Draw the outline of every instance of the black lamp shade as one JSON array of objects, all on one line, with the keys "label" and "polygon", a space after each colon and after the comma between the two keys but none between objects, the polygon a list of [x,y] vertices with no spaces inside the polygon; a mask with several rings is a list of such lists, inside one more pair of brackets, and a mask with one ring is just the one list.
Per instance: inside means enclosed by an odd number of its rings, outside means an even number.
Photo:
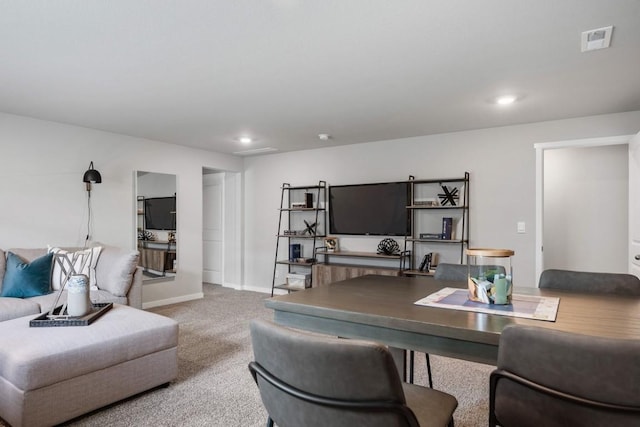
[{"label": "black lamp shade", "polygon": [[102,181],[101,175],[98,171],[94,169],[93,162],[91,161],[89,168],[84,174],[83,178],[83,182],[88,183],[101,183]]}]

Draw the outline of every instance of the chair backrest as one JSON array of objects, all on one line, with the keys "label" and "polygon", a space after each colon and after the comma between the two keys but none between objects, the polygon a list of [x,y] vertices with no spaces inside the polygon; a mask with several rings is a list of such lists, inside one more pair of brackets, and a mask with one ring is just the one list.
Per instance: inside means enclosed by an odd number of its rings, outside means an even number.
[{"label": "chair backrest", "polygon": [[640,296],[640,279],[634,275],[613,273],[582,272],[556,269],[549,269],[542,272],[539,281],[539,288],[558,289],[572,291],[609,294]]},{"label": "chair backrest", "polygon": [[534,426],[557,427],[564,426],[640,426],[640,341],[603,338],[562,332],[532,326],[510,325],[503,330],[500,340],[497,368],[491,375],[490,398],[490,425],[497,423],[505,427],[517,426],[521,427]]},{"label": "chair backrest", "polygon": [[[434,275],[434,280],[467,282],[469,270],[470,268],[472,273],[476,275],[480,267],[478,266],[462,264],[441,263],[437,265]],[[505,270],[504,266],[484,266],[485,269],[495,269],[504,274]]]},{"label": "chair backrest", "polygon": [[249,365],[259,388],[262,400],[270,417],[279,427],[314,426],[417,426],[417,421],[412,411],[407,407],[401,381],[391,355],[387,348],[380,344],[358,340],[342,339],[315,335],[287,328],[262,320],[253,320],[251,324],[251,334],[255,361]]},{"label": "chair backrest", "polygon": [[438,280],[451,281],[462,281],[466,282],[468,277],[468,265],[461,264],[439,263],[436,268],[434,275],[434,279]]}]

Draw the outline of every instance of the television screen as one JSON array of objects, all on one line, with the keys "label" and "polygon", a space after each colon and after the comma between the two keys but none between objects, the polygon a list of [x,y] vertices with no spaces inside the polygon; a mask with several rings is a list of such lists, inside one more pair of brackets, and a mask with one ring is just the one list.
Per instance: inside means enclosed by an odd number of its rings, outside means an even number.
[{"label": "television screen", "polygon": [[394,183],[383,183],[352,185],[329,186],[329,208],[330,234],[371,235],[405,236],[410,231],[409,217],[406,207],[409,203],[409,187],[407,182],[398,182]]},{"label": "television screen", "polygon": [[163,230],[176,231],[176,197],[161,197],[159,198],[147,198],[144,200],[145,208],[145,228],[152,230]]}]

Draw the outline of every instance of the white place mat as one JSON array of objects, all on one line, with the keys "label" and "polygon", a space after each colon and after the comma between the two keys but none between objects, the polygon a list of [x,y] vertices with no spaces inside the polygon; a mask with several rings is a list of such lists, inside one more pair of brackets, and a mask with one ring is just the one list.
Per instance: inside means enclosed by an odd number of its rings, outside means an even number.
[{"label": "white place mat", "polygon": [[503,305],[487,304],[468,300],[468,292],[466,289],[452,288],[444,288],[439,291],[432,294],[415,302],[416,305],[485,313],[507,316],[525,318],[555,322],[560,299],[557,297],[551,297],[533,296],[512,294],[512,304],[508,305]]}]

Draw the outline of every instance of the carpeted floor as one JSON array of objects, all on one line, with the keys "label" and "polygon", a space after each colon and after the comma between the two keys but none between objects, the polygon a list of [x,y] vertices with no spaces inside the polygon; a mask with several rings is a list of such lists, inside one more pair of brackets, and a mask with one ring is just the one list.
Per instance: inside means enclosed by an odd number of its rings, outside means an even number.
[{"label": "carpeted floor", "polygon": [[[180,334],[179,347],[179,376],[169,387],[150,391],[110,406],[65,424],[69,426],[230,426],[246,427],[263,426],[266,418],[257,389],[246,366],[252,360],[248,323],[253,318],[272,318],[272,312],[264,307],[265,294],[235,290],[207,284],[204,288],[204,299],[149,310],[179,321]],[[447,358],[432,356],[432,369],[435,388],[453,394],[460,403],[454,415],[456,427],[486,426],[488,419],[488,376],[493,367]],[[426,384],[424,355],[417,354],[416,383]]]}]

